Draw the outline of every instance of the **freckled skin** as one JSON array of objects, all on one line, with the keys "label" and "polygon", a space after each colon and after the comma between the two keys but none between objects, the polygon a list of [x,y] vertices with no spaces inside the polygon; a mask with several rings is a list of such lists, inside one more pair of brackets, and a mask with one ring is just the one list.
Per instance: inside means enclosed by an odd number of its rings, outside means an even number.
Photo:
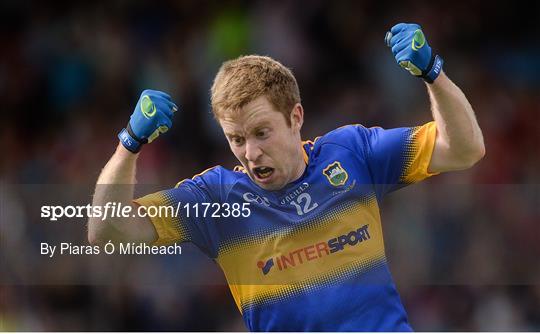
[{"label": "freckled skin", "polygon": [[[303,108],[299,103],[294,106],[290,116],[291,126],[288,125],[284,115],[276,110],[266,97],[261,96],[247,104],[238,114],[233,117],[227,114],[219,121],[229,143],[232,152],[246,170],[249,176],[257,185],[266,190],[278,190],[299,178],[303,173],[306,167],[303,158],[300,130],[303,123]],[[253,173],[253,168],[262,166],[274,168],[273,174],[265,179],[260,179]]]}]

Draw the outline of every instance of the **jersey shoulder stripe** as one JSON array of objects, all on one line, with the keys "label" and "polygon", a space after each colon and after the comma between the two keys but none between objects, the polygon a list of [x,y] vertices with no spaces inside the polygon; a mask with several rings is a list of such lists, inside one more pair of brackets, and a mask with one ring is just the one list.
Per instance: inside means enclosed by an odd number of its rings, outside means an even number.
[{"label": "jersey shoulder stripe", "polygon": [[175,188],[177,188],[183,183],[186,181],[191,179],[192,180],[196,178],[197,177],[203,176],[205,174],[213,170],[214,169],[221,167],[220,165],[218,165],[208,168],[202,172],[197,174],[196,174],[190,178],[187,178],[180,181],[175,185]]}]

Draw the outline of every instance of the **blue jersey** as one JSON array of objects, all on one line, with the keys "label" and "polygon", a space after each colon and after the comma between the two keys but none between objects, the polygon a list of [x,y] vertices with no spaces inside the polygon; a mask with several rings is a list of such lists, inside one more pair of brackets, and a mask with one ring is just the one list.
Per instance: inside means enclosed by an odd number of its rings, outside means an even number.
[{"label": "blue jersey", "polygon": [[[306,169],[302,176],[279,191],[266,191],[255,184],[240,167],[232,171],[218,166],[179,183],[175,188],[150,194],[135,201],[142,206],[176,205],[180,203],[201,203],[198,214],[182,210],[178,217],[154,217],[152,221],[159,237],[156,243],[191,242],[219,264],[224,273],[235,301],[248,328],[253,331],[407,331],[412,330],[386,263],[379,209],[379,204],[384,195],[405,185],[419,181],[431,175],[428,170],[436,135],[436,125],[432,122],[419,127],[390,129],[366,128],[360,125],[343,126],[313,141],[303,142]],[[203,202],[217,205],[203,215],[201,210]],[[236,202],[238,210],[233,218],[231,211]],[[249,214],[240,206],[249,202]]]}]

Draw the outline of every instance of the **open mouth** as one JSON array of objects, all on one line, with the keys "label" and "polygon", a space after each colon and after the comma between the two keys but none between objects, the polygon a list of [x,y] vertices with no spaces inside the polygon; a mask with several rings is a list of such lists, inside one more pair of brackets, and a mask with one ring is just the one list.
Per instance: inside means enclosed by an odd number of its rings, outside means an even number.
[{"label": "open mouth", "polygon": [[274,172],[274,168],[263,166],[265,167],[257,167],[252,169],[253,172],[257,178],[262,180],[265,179],[269,178],[273,173]]}]

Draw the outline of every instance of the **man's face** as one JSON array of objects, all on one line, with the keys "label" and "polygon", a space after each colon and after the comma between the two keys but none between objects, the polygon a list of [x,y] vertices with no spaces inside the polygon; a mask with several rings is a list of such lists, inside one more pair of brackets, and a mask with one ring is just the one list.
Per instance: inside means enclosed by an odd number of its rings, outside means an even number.
[{"label": "man's face", "polygon": [[250,178],[264,190],[277,190],[282,188],[287,184],[299,178],[305,169],[301,144],[300,129],[303,122],[303,111],[300,104],[296,104],[290,116],[291,126],[287,124],[284,115],[276,110],[266,97],[262,96],[245,105],[237,116],[231,117],[226,115],[219,121],[233,153],[246,170]]}]

